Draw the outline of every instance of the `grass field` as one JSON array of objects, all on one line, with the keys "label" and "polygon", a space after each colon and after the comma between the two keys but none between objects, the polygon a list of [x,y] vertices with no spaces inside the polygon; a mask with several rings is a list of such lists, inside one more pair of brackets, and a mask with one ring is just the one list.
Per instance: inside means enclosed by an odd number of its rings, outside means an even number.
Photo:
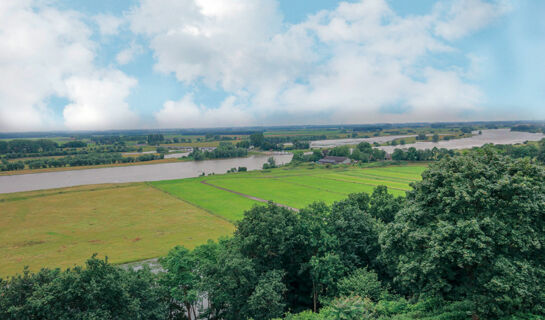
[{"label": "grass field", "polygon": [[27,265],[33,270],[37,270],[41,267],[68,267],[74,264],[81,264],[94,253],[104,256],[109,256],[112,263],[119,263],[144,259],[164,255],[175,245],[182,244],[190,248],[202,243],[209,239],[231,234],[234,228],[232,224],[207,212],[143,183],[133,184],[88,186],[44,191],[0,195],[0,276],[11,275],[22,270],[23,266]]},{"label": "grass field", "polygon": [[[409,183],[420,179],[420,175],[426,168],[422,165],[409,165],[407,166],[395,166],[375,168],[336,168],[328,169],[321,167],[314,168],[310,167],[289,167],[262,171],[202,177],[191,179],[151,182],[152,185],[190,203],[231,221],[235,221],[243,217],[243,212],[259,202],[234,193],[218,189],[215,186],[265,200],[271,200],[278,203],[297,208],[302,208],[316,201],[323,201],[329,204],[344,198],[350,193],[359,192],[371,192],[377,185],[386,185],[391,193],[395,195],[404,195],[406,191],[411,189]],[[213,185],[204,185],[203,181]]]},{"label": "grass field", "polygon": [[27,265],[34,271],[42,267],[67,267],[82,263],[95,252],[102,256],[108,255],[112,263],[122,263],[156,257],[166,254],[172,247],[178,244],[191,248],[206,241],[231,234],[234,229],[232,222],[242,219],[244,211],[261,202],[245,197],[250,196],[300,209],[315,201],[323,201],[329,204],[345,198],[348,194],[356,192],[371,192],[377,185],[387,185],[391,194],[402,195],[411,188],[409,184],[420,178],[425,165],[406,165],[370,168],[326,168],[317,166],[287,167],[269,170],[210,176],[189,179],[127,184],[88,186],[0,195],[0,276],[13,275]]}]

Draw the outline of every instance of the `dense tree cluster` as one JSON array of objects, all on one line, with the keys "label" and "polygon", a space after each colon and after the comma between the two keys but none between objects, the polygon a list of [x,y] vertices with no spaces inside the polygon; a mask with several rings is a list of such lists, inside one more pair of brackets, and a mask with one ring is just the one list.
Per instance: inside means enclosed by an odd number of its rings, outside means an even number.
[{"label": "dense tree cluster", "polygon": [[126,320],[139,319],[168,319],[167,307],[163,292],[157,283],[153,274],[148,269],[136,272],[124,270],[108,264],[106,260],[100,260],[93,257],[87,261],[85,268],[77,267],[63,271],[57,270],[43,269],[37,273],[32,273],[27,270],[21,275],[5,280],[0,280],[0,319],[10,320],[33,319],[120,319]]},{"label": "dense tree cluster", "polygon": [[107,164],[128,163],[150,161],[164,158],[164,154],[143,154],[136,157],[125,157],[118,153],[91,153],[87,154],[80,154],[58,158],[45,158],[21,161],[13,162],[9,162],[4,159],[0,165],[0,171],[24,170],[27,166],[29,169],[52,168],[67,167],[86,166]]},{"label": "dense tree cluster", "polygon": [[[75,269],[64,272],[46,270],[9,279],[0,283],[0,317],[7,319],[32,318],[65,318],[70,310],[70,318],[143,319],[287,319],[291,320],[360,319],[544,319],[545,312],[545,169],[529,158],[515,159],[502,155],[488,147],[464,155],[448,156],[432,164],[405,197],[395,197],[384,187],[377,187],[372,194],[353,194],[331,205],[316,203],[297,211],[275,205],[257,206],[246,212],[232,237],[198,246],[193,250],[175,246],[160,262],[165,271],[155,277],[146,272],[129,272],[113,268],[93,258],[86,269]],[[119,308],[118,314],[111,314],[114,307]]]},{"label": "dense tree cluster", "polygon": [[192,152],[188,155],[195,160],[214,159],[232,158],[237,157],[242,157],[247,156],[248,150],[245,148],[238,147],[228,142],[220,142],[219,146],[213,150],[208,151],[208,150],[203,151],[198,148],[194,148]]},{"label": "dense tree cluster", "polygon": [[0,141],[0,154],[17,153],[21,154],[28,153],[39,153],[44,152],[55,151],[59,147],[57,143],[51,140],[45,139],[32,140],[26,139],[15,139],[8,141]]},{"label": "dense tree cluster", "polygon": [[545,134],[545,125],[543,124],[520,124],[512,127],[511,126],[511,131],[531,132],[532,133],[544,132]]},{"label": "dense tree cluster", "polygon": [[419,150],[413,147],[411,147],[405,150],[403,149],[395,149],[392,155],[392,160],[396,160],[399,161],[403,160],[410,161],[430,161],[439,160],[447,156],[452,156],[455,154],[455,150],[442,148],[441,149],[435,148],[431,149]]}]

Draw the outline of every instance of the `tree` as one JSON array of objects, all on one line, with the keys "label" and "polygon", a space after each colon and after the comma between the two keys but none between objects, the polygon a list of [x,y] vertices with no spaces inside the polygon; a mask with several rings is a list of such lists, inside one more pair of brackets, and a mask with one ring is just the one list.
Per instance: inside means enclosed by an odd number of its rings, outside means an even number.
[{"label": "tree", "polygon": [[363,298],[367,298],[373,301],[379,301],[380,298],[387,293],[380,282],[376,273],[372,271],[367,270],[367,268],[362,268],[356,270],[349,275],[339,280],[337,284],[338,290],[338,296],[358,296]]},{"label": "tree", "polygon": [[313,287],[312,293],[313,301],[313,311],[317,313],[318,307],[318,298],[322,296],[329,296],[333,297],[336,292],[335,287],[337,281],[345,272],[345,267],[337,254],[333,253],[327,253],[323,256],[313,256],[310,261],[310,271]]},{"label": "tree", "polygon": [[331,209],[331,213],[326,217],[326,229],[329,234],[336,238],[337,246],[335,253],[339,255],[344,265],[351,266],[353,269],[367,266],[374,267],[377,263],[376,259],[379,252],[378,237],[379,228],[376,222],[368,212],[369,208],[369,197],[366,193],[350,194],[348,199],[334,203]]},{"label": "tree", "polygon": [[264,136],[262,132],[257,132],[259,133],[254,133],[250,135],[250,145],[254,146],[255,147],[261,147],[265,141],[265,140]]},{"label": "tree", "polygon": [[381,234],[382,257],[393,267],[394,280],[404,292],[417,295],[432,294],[451,300],[467,299],[474,304],[474,316],[481,315],[493,317],[527,311],[544,313],[545,291],[545,234],[545,170],[528,159],[511,159],[486,148],[484,150],[453,158],[448,157],[431,165],[423,175],[423,180],[413,185],[414,189],[408,193],[406,205],[396,214],[395,219]]},{"label": "tree", "polygon": [[432,138],[432,141],[435,143],[439,142],[439,140],[440,138],[438,134],[434,134]]},{"label": "tree", "polygon": [[385,223],[389,223],[393,221],[396,213],[399,211],[403,202],[403,197],[394,197],[392,194],[388,193],[388,190],[386,186],[377,186],[373,191],[369,201],[369,207],[368,211],[371,216]]},{"label": "tree", "polygon": [[252,294],[248,300],[249,314],[255,319],[270,319],[282,316],[285,306],[285,300],[284,295],[287,291],[286,287],[282,281],[283,272],[278,270],[272,270],[261,276]]},{"label": "tree", "polygon": [[197,319],[195,307],[195,302],[197,301],[199,294],[197,289],[198,279],[195,273],[196,263],[195,258],[191,252],[185,248],[180,246],[176,246],[164,257],[158,260],[166,272],[162,274],[161,281],[162,286],[169,292],[169,315],[173,316],[183,310],[187,316],[187,320]]},{"label": "tree", "polygon": [[301,273],[301,266],[310,259],[308,255],[304,237],[299,235],[302,226],[295,212],[286,208],[277,206],[270,201],[267,206],[257,206],[245,212],[244,219],[237,223],[237,229],[234,235],[234,240],[240,253],[245,257],[250,258],[255,265],[256,272],[260,274],[275,270],[281,270],[285,272],[284,282],[288,291],[287,306],[292,309],[301,306],[301,300],[308,299],[310,293],[305,285],[307,281]]},{"label": "tree", "polygon": [[9,279],[0,281],[0,319],[158,319],[164,319],[166,315],[166,305],[163,301],[158,287],[155,283],[155,276],[147,269],[139,271],[127,271],[111,265],[105,260],[96,259],[94,256],[86,262],[85,268],[79,266],[64,271],[44,269],[35,274],[25,270],[23,274]]}]

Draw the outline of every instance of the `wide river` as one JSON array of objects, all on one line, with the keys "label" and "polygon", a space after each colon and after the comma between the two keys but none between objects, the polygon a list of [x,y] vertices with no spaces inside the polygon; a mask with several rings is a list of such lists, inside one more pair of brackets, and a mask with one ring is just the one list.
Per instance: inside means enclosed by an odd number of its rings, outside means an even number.
[{"label": "wide river", "polygon": [[[215,160],[192,161],[160,164],[137,165],[117,167],[61,171],[55,172],[37,173],[6,176],[0,176],[0,193],[7,193],[47,189],[93,184],[134,182],[153,181],[197,177],[203,173],[207,174],[212,173],[221,174],[234,167],[245,167],[249,170],[261,169],[270,156],[266,155],[260,155],[243,158],[238,158]],[[273,156],[277,164],[285,164],[291,162],[292,154],[275,154]]]},{"label": "wide river", "polygon": [[[405,149],[412,147],[419,149],[431,149],[435,147],[439,148],[454,149],[468,149],[474,147],[479,147],[487,143],[500,144],[511,144],[522,143],[526,141],[538,141],[545,138],[545,135],[541,133],[534,133],[511,131],[508,129],[493,129],[489,130],[483,130],[480,135],[475,132],[473,136],[467,138],[447,140],[442,140],[436,143],[432,142],[418,142],[410,144],[394,146],[383,146],[379,148],[391,154],[396,148]],[[390,136],[385,136],[366,138],[344,139],[329,140],[311,141],[311,148],[329,148],[344,145],[354,145],[363,142],[374,143],[372,142],[382,143],[393,140],[417,136],[415,135],[394,135]]]}]

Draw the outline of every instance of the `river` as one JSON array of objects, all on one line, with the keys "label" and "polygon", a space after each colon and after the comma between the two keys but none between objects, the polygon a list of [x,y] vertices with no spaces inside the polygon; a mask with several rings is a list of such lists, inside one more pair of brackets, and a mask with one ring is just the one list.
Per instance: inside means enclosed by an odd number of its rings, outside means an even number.
[{"label": "river", "polygon": [[498,144],[513,144],[522,143],[526,141],[538,141],[545,138],[545,135],[541,133],[534,133],[514,131],[510,131],[510,129],[493,129],[489,130],[481,130],[482,134],[478,134],[478,132],[474,132],[472,137],[458,139],[442,140],[435,143],[433,142],[418,142],[410,144],[394,146],[383,146],[379,148],[391,154],[396,148],[405,149],[412,147],[420,150],[429,149],[435,148],[433,147],[459,150],[460,149],[469,149],[475,147],[479,147],[489,143]]},{"label": "river", "polygon": [[[488,130],[482,130],[480,134],[476,131],[472,137],[458,139],[442,140],[436,143],[432,142],[418,142],[409,144],[394,146],[383,146],[379,148],[391,154],[396,148],[403,149],[414,147],[417,149],[431,149],[435,147],[439,148],[454,149],[468,149],[474,147],[479,147],[487,143],[500,144],[511,144],[522,143],[526,141],[538,141],[545,138],[545,135],[541,133],[535,133],[512,131],[509,129],[492,129]],[[311,148],[329,148],[344,145],[354,145],[363,142],[374,143],[372,142],[383,143],[397,139],[401,139],[409,137],[414,137],[417,135],[394,135],[390,136],[385,136],[366,138],[343,139],[312,141]]]},{"label": "river", "polygon": [[[181,162],[158,164],[138,165],[91,169],[73,170],[5,176],[0,176],[0,193],[7,193],[67,187],[94,184],[136,182],[153,181],[188,178],[199,176],[203,173],[208,174],[212,173],[221,174],[234,167],[245,167],[249,170],[261,169],[263,164],[267,162],[269,155],[255,155],[250,157],[225,159]],[[272,156],[278,165],[290,163],[292,154],[276,154]]]}]

